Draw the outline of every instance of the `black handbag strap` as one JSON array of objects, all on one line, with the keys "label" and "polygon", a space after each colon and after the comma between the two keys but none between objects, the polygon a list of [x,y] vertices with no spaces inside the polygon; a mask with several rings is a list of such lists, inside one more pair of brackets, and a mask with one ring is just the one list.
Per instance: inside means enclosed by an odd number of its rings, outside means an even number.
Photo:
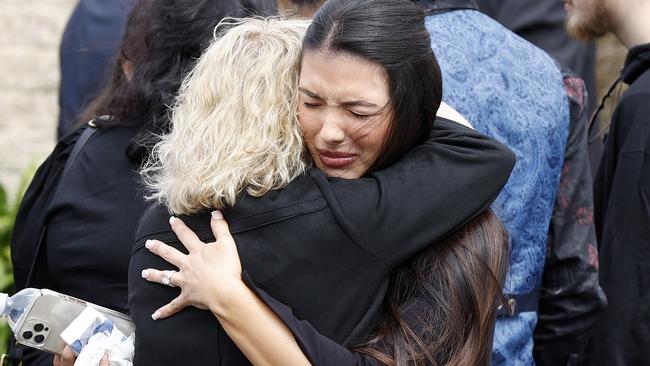
[{"label": "black handbag strap", "polygon": [[[59,178],[52,197],[56,196],[60,188],[62,180],[65,176],[83,148],[87,143],[91,137],[97,130],[97,126],[94,119],[87,123],[87,126],[76,140],[72,149],[66,161],[62,172]],[[0,366],[4,366],[7,361],[14,365],[18,366],[23,364],[23,354],[24,348],[16,343],[15,339],[13,335],[10,337],[8,353],[0,356]],[[33,277],[41,253],[45,248],[44,242],[46,234],[47,222],[45,222],[42,227],[25,283],[25,287],[29,287]]]},{"label": "black handbag strap", "polygon": [[[88,127],[86,127],[75,143],[73,148],[67,160],[53,196],[54,197],[58,192],[61,185],[61,182],[78,156],[82,149],[97,130],[94,119],[88,122]],[[45,239],[45,235],[47,224],[42,227],[39,239],[26,280],[25,287],[29,287],[40,253],[44,248],[43,243]]]}]

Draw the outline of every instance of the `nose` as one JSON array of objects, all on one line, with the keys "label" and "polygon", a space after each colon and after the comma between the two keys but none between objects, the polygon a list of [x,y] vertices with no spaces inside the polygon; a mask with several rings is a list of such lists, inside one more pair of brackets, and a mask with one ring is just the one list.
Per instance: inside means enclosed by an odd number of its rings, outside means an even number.
[{"label": "nose", "polygon": [[338,117],[336,112],[331,110],[326,112],[323,119],[323,123],[319,134],[322,141],[329,145],[336,145],[340,144],[344,142],[346,138],[346,134],[341,121]]}]

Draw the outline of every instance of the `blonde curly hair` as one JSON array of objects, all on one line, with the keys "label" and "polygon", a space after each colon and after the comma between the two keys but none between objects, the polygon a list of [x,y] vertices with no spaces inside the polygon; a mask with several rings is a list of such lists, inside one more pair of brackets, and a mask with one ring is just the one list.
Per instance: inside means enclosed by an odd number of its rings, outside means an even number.
[{"label": "blonde curly hair", "polygon": [[217,26],[215,34],[220,33],[206,50],[182,85],[171,113],[171,132],[161,137],[141,171],[143,179],[149,190],[148,198],[160,201],[174,214],[191,214],[207,208],[220,208],[234,205],[238,196],[245,192],[253,196],[260,196],[271,190],[283,188],[292,180],[307,170],[309,163],[304,153],[302,136],[297,117],[297,89],[300,65],[302,39],[310,21],[272,18],[248,18],[244,19],[226,19]]}]

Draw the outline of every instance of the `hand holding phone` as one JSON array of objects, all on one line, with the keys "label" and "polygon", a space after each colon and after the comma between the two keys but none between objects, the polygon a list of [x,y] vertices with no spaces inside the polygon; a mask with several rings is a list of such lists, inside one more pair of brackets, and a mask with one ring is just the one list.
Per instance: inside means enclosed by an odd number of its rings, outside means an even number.
[{"label": "hand holding phone", "polygon": [[78,317],[86,307],[91,307],[97,310],[111,320],[120,332],[126,335],[132,334],[135,330],[135,326],[128,316],[119,312],[66,295],[51,290],[43,289],[22,315],[14,328],[15,337],[18,342],[29,347],[56,354],[60,356],[67,345],[60,335],[74,319]]}]

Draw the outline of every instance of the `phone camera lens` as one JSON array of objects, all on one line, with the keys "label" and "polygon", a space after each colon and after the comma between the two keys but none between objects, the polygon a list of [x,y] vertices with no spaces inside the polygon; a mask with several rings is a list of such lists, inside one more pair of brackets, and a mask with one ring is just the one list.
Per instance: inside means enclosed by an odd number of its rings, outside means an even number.
[{"label": "phone camera lens", "polygon": [[45,336],[39,334],[34,337],[34,341],[37,343],[43,343],[45,339]]},{"label": "phone camera lens", "polygon": [[31,331],[26,331],[22,333],[22,337],[27,340],[32,338],[33,334]]},{"label": "phone camera lens", "polygon": [[49,331],[49,328],[47,327],[45,327],[44,330],[45,331],[47,331],[45,332]]},{"label": "phone camera lens", "polygon": [[43,331],[44,327],[44,325],[40,323],[38,323],[34,325],[34,329],[36,332],[40,332]]}]

